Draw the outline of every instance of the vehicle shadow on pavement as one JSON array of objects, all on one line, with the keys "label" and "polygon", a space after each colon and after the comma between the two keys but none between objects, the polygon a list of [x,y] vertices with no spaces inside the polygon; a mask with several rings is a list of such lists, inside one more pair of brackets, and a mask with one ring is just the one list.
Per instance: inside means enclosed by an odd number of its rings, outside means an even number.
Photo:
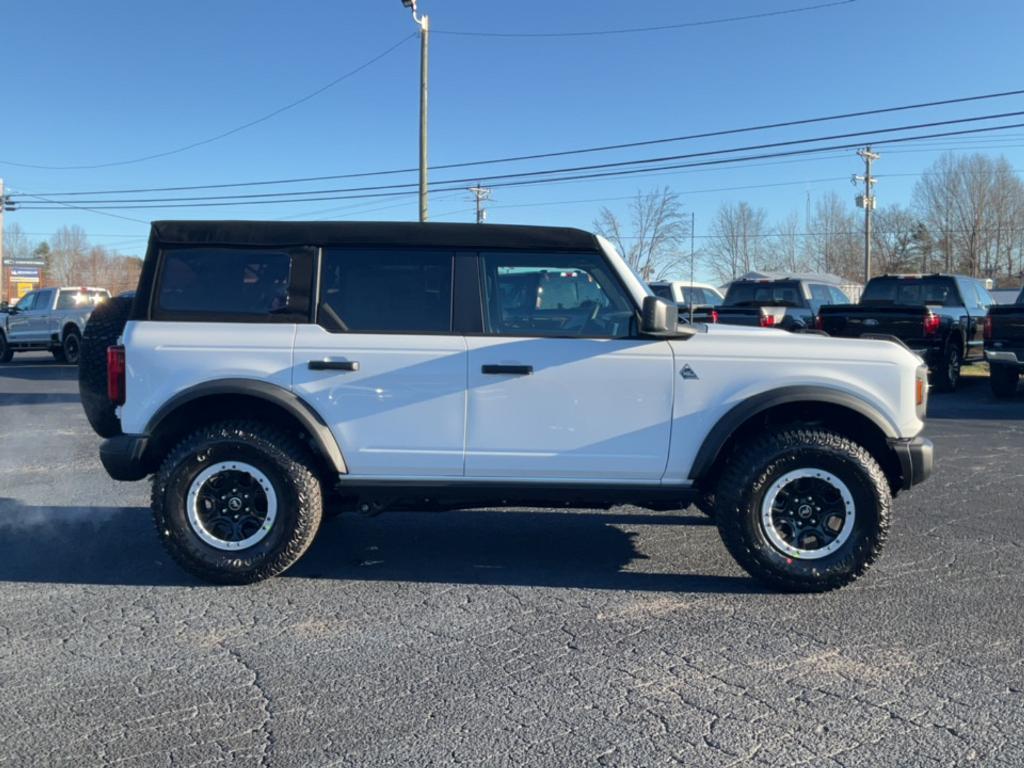
[{"label": "vehicle shadow on pavement", "polygon": [[44,381],[77,380],[78,376],[77,366],[52,362],[41,362],[37,360],[27,360],[20,362],[17,358],[9,363],[0,365],[0,378],[14,378],[26,380]]},{"label": "vehicle shadow on pavement", "polygon": [[151,586],[192,585],[198,583],[178,568],[165,553],[156,536],[148,508],[28,506],[9,498],[0,497],[0,582],[52,583]]},{"label": "vehicle shadow on pavement", "polygon": [[[517,511],[393,512],[372,518],[352,514],[325,521],[310,551],[284,576],[338,580],[533,586],[638,591],[749,593],[761,591],[756,583],[745,577],[643,571],[646,558],[635,546],[636,535],[617,526],[705,527],[713,524],[703,517],[664,513]],[[0,582],[142,586],[200,586],[204,585],[181,570],[159,546],[148,508],[27,506],[13,499],[0,497]]]},{"label": "vehicle shadow on pavement", "polygon": [[[348,514],[326,521],[311,549],[285,576],[362,581],[394,581],[641,591],[743,593],[762,591],[752,579],[734,576],[655,572],[643,569],[648,558],[636,548],[636,535],[617,526],[706,527],[714,524],[702,516],[667,513],[516,510],[510,511],[392,512],[371,518]],[[672,547],[672,566],[680,566],[678,547]],[[678,534],[670,534],[678,544]]]},{"label": "vehicle shadow on pavement", "polygon": [[0,406],[34,405],[64,403],[80,403],[80,396],[76,393],[0,393]]},{"label": "vehicle shadow on pavement", "polygon": [[936,420],[957,419],[966,419],[1004,421],[1013,421],[1024,420],[1024,387],[1020,388],[1015,398],[999,399],[992,394],[987,377],[970,376],[961,378],[957,390],[951,393],[930,392],[929,397],[927,418]]}]

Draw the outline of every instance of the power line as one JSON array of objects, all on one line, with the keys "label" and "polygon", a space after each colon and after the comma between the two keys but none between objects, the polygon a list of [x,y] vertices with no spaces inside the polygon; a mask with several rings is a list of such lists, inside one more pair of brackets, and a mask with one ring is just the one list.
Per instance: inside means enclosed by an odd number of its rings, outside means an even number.
[{"label": "power line", "polygon": [[[1024,89],[1014,90],[873,109],[742,127],[679,136],[508,157],[434,165],[433,171],[568,156],[719,137],[883,114],[1023,95]],[[41,194],[57,197],[78,196],[101,194],[124,194],[183,191],[301,183],[392,175],[417,172],[418,168],[409,168],[355,173],[216,184],[61,192],[46,192]]]},{"label": "power line", "polygon": [[[1024,115],[1020,112],[976,117],[844,134],[655,158],[506,174],[485,177],[491,188],[632,175],[651,171],[701,167],[858,148],[862,142],[799,149],[755,155],[721,158],[697,162],[638,168],[624,167],[737,153],[762,149],[769,149],[843,138],[852,138],[924,127],[956,124],[999,117]],[[251,195],[213,196],[118,200],[89,200],[85,202],[111,209],[205,207],[370,198],[406,194],[415,183],[307,191],[298,193],[263,193]],[[941,137],[958,136],[1024,127],[1024,123],[979,128],[876,140],[870,143],[881,145]],[[433,190],[438,192],[453,191],[453,187],[440,186],[475,182],[474,178],[440,180]],[[22,206],[26,209],[44,209],[38,206]],[[570,176],[553,176],[553,174],[575,174]],[[299,195],[319,195],[315,197],[299,197]],[[592,173],[578,173],[581,171],[601,171]]]},{"label": "power line", "polygon": [[73,170],[96,169],[128,165],[181,153],[225,138],[271,119],[312,99],[362,71],[391,53],[417,34],[414,33],[404,37],[396,43],[367,61],[308,94],[260,117],[213,136],[173,149],[130,159],[101,163],[73,165],[52,165],[30,164],[0,159],[0,164],[32,169],[55,170]]},{"label": "power line", "polygon": [[822,3],[814,5],[731,17],[653,26],[589,31],[545,32],[527,32],[523,33],[445,30],[435,30],[434,34],[469,37],[498,38],[557,38],[590,37],[655,32],[722,24],[796,14],[851,4],[857,0],[838,0],[834,2]]}]

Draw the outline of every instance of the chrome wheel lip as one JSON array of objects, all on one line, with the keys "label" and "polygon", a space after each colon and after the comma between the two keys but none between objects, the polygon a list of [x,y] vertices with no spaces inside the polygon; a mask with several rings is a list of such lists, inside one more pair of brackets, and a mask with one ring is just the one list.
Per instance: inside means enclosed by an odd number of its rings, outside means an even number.
[{"label": "chrome wheel lip", "polygon": [[[268,535],[274,524],[278,507],[276,491],[265,474],[254,466],[240,461],[223,461],[206,468],[193,480],[188,492],[186,505],[188,520],[193,532],[207,545],[223,551],[237,551],[249,548],[260,542]],[[216,475],[227,470],[246,473],[260,486],[267,498],[267,513],[259,529],[254,534],[238,542],[221,539],[206,528],[199,514],[199,501],[200,493],[207,482]]]},{"label": "chrome wheel lip", "polygon": [[[856,512],[852,495],[846,484],[835,475],[825,470],[814,468],[801,468],[787,473],[776,479],[763,498],[761,506],[761,515],[762,529],[772,546],[791,558],[805,560],[817,560],[828,556],[839,550],[850,537],[855,522]],[[789,544],[782,536],[773,519],[773,508],[779,493],[787,486],[795,481],[809,478],[816,479],[826,482],[838,491],[842,499],[845,512],[843,526],[833,540],[825,546],[815,549],[802,549]]]}]

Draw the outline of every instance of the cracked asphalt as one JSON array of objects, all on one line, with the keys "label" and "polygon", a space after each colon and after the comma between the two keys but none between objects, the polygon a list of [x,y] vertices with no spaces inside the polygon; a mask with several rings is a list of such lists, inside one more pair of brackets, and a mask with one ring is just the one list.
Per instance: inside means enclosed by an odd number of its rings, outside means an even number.
[{"label": "cracked asphalt", "polygon": [[307,556],[289,574],[260,585],[238,588],[208,587],[186,577],[162,552],[148,514],[148,484],[115,484],[97,463],[96,442],[79,407],[73,369],[38,355],[22,355],[0,370],[0,766],[184,765],[345,766],[903,766],[1024,764],[1024,519],[1024,393],[1011,403],[991,400],[985,379],[966,380],[961,393],[933,396],[928,433],[936,443],[937,474],[914,492],[900,496],[887,550],[867,577],[845,590],[821,596],[778,595],[761,591],[728,557],[713,527],[692,510],[674,514],[623,507],[609,512],[520,509],[498,512],[404,513],[330,519]]}]

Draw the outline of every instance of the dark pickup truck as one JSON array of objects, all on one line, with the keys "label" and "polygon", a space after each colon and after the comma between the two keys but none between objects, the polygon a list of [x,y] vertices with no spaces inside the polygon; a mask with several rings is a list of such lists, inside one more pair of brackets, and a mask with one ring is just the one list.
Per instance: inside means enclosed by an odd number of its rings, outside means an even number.
[{"label": "dark pickup truck", "polygon": [[984,326],[984,343],[985,355],[990,365],[990,384],[995,397],[1010,397],[1016,394],[1021,371],[1024,370],[1024,289],[1013,304],[991,306]]},{"label": "dark pickup truck", "polygon": [[823,306],[850,301],[839,287],[838,278],[834,284],[829,276],[805,275],[782,275],[759,278],[741,278],[730,284],[723,302],[716,307],[695,314],[695,320],[736,325],[771,327],[789,331],[814,329],[818,313]]},{"label": "dark pickup truck", "polygon": [[962,365],[983,360],[985,316],[993,302],[982,281],[958,275],[933,274],[929,275],[885,275],[873,278],[866,284],[858,305],[835,305],[821,309],[817,328],[834,337],[859,337],[867,335],[884,335],[898,338],[925,360],[930,372],[933,386],[942,391],[954,391],[958,383]]}]

